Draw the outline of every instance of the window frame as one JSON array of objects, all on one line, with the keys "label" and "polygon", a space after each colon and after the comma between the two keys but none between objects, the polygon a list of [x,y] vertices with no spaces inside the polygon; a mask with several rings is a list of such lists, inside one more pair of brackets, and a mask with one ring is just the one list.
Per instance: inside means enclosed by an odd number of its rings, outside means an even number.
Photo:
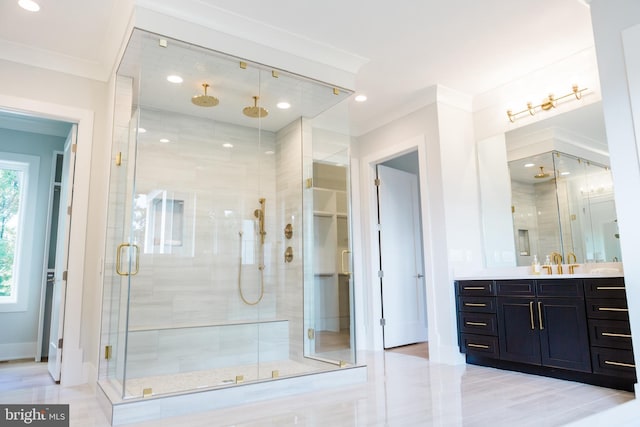
[{"label": "window frame", "polygon": [[34,276],[39,272],[28,267],[32,265],[40,265],[40,259],[29,249],[33,246],[28,243],[33,242],[36,214],[39,167],[40,158],[37,156],[6,152],[0,152],[0,168],[7,169],[20,170],[23,174],[20,193],[18,226],[14,251],[14,270],[12,295],[7,297],[0,297],[0,312],[12,312],[27,311],[31,286],[34,280],[41,279]]}]

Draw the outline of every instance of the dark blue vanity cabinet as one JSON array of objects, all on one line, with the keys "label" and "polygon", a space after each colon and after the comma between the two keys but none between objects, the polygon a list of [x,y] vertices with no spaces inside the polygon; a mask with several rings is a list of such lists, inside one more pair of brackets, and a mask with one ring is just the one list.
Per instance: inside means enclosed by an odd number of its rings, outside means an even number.
[{"label": "dark blue vanity cabinet", "polygon": [[455,283],[460,351],[466,354],[467,363],[471,363],[572,380],[621,389],[632,390],[636,379],[623,278],[601,278],[595,279],[564,278],[558,279],[490,280],[460,280]]},{"label": "dark blue vanity cabinet", "polygon": [[582,280],[562,279],[558,280],[496,281],[499,331],[500,359],[505,360],[557,368],[562,368],[591,373],[591,361],[589,355],[588,329],[585,308],[583,286]]}]

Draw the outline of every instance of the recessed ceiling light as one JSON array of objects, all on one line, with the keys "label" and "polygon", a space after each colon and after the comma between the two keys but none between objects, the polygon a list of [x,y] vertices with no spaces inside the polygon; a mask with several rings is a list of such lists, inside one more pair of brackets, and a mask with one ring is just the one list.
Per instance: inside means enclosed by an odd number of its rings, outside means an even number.
[{"label": "recessed ceiling light", "polygon": [[535,166],[535,164],[533,163],[528,163],[524,165],[524,167],[529,168]]},{"label": "recessed ceiling light", "polygon": [[282,109],[289,109],[291,106],[291,104],[285,101],[282,101],[277,103],[277,108]]},{"label": "recessed ceiling light", "polygon": [[358,102],[365,102],[367,100],[367,96],[363,94],[362,94],[355,96],[355,101]]},{"label": "recessed ceiling light", "polygon": [[26,10],[33,12],[36,12],[40,10],[40,7],[35,1],[31,0],[19,0],[18,2],[19,6]]},{"label": "recessed ceiling light", "polygon": [[233,144],[229,143],[224,143],[223,146],[225,148],[233,148]]},{"label": "recessed ceiling light", "polygon": [[273,150],[269,150],[264,153],[267,155],[272,155],[276,153],[273,151]]},{"label": "recessed ceiling light", "polygon": [[145,133],[147,132],[145,128],[139,127],[138,129],[138,133]]},{"label": "recessed ceiling light", "polygon": [[559,174],[563,176],[570,175],[570,172],[568,171],[563,171],[565,172],[562,172]]},{"label": "recessed ceiling light", "polygon": [[177,75],[170,75],[166,77],[169,82],[178,84],[183,82],[183,78]]},{"label": "recessed ceiling light", "polygon": [[159,141],[162,143],[166,143],[170,142],[170,140],[166,138],[161,138]]}]

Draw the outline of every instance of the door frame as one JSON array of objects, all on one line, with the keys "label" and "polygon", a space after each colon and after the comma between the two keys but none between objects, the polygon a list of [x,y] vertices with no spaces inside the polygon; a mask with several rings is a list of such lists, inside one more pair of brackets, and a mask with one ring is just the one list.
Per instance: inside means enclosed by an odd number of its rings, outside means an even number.
[{"label": "door frame", "polygon": [[362,159],[362,170],[360,176],[360,184],[363,209],[368,211],[361,214],[363,221],[361,233],[363,238],[362,276],[357,282],[362,283],[370,283],[369,288],[361,289],[363,295],[355,297],[357,301],[363,301],[367,307],[362,310],[364,316],[356,317],[365,320],[368,325],[361,325],[362,330],[367,329],[369,333],[369,342],[359,346],[377,350],[384,350],[383,336],[383,329],[379,322],[382,317],[382,307],[381,286],[378,275],[380,252],[378,244],[377,213],[377,197],[374,182],[376,178],[376,165],[410,152],[417,151],[419,166],[419,182],[421,203],[420,208],[420,216],[422,223],[423,263],[425,267],[424,278],[424,285],[426,289],[427,328],[429,340],[435,342],[437,336],[434,301],[434,282],[432,269],[427,266],[434,265],[430,261],[433,257],[432,247],[429,243],[431,224],[426,207],[429,199],[427,189],[427,163],[425,143],[425,134],[421,134],[397,143],[390,143],[387,147],[367,156]]},{"label": "door frame", "polygon": [[64,308],[64,353],[60,384],[64,386],[71,386],[86,383],[89,377],[88,366],[92,361],[84,363],[81,335],[85,257],[85,246],[87,230],[89,203],[90,170],[93,142],[94,112],[90,110],[71,106],[0,94],[0,108],[19,113],[77,124],[77,143],[75,181],[73,191],[73,212],[74,220],[71,224],[68,257],[67,293]]}]

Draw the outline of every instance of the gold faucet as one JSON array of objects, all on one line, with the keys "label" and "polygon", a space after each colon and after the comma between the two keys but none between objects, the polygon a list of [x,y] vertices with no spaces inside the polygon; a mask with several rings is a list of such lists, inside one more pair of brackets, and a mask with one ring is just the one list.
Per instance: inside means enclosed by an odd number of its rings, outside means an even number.
[{"label": "gold faucet", "polygon": [[562,264],[563,258],[561,254],[557,252],[552,252],[552,257],[553,263],[557,263],[557,270],[558,274],[563,274]]},{"label": "gold faucet", "polygon": [[[576,256],[573,252],[569,252],[567,256],[567,262],[569,265],[569,273],[574,275],[574,271],[575,267],[579,267],[581,265],[577,264],[577,260]],[[571,262],[572,257],[573,258],[573,262]]]}]

